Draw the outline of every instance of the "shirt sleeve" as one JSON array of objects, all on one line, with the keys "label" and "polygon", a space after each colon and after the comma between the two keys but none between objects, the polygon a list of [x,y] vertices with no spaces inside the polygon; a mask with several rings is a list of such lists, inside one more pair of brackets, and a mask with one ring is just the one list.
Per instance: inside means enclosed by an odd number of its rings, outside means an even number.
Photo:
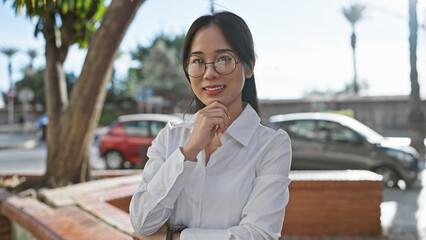
[{"label": "shirt sleeve", "polygon": [[145,235],[149,235],[155,233],[169,218],[175,202],[183,188],[186,186],[197,162],[185,161],[184,156],[178,147],[170,156],[166,158],[166,150],[165,146],[167,141],[168,129],[163,129],[153,142],[147,153],[149,160],[146,165],[142,174],[142,181],[132,198],[129,208],[130,219],[134,229],[138,234]]},{"label": "shirt sleeve", "polygon": [[253,189],[248,201],[242,212],[242,219],[239,225],[226,229],[210,229],[188,228],[181,232],[181,240],[195,240],[199,239],[208,240],[249,240],[278,239],[281,235],[281,231],[283,224],[285,207],[289,200],[289,193],[288,186],[291,181],[288,176],[289,175],[291,160],[291,153],[290,140],[287,134],[282,131],[278,131],[278,138],[273,139],[270,143],[271,147],[257,168],[257,176],[254,180],[253,185]]}]

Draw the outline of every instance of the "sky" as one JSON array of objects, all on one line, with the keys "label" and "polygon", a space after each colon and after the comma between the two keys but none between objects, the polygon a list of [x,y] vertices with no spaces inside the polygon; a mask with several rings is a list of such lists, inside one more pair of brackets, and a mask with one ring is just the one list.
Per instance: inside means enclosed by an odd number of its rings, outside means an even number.
[{"label": "sky", "polygon": [[[255,72],[258,94],[260,99],[293,99],[302,98],[306,92],[315,90],[324,91],[338,91],[353,80],[352,50],[350,44],[351,27],[342,14],[342,8],[354,3],[361,3],[367,6],[365,18],[357,24],[356,30],[357,38],[357,47],[356,51],[358,75],[360,82],[366,82],[369,87],[360,94],[364,96],[404,95],[411,94],[408,38],[409,34],[408,21],[408,0],[375,0],[363,1],[327,0],[215,0],[215,11],[225,10],[234,12],[243,18],[250,27],[254,40],[257,57]],[[198,17],[210,12],[210,0],[148,0],[143,3],[123,40],[120,49],[123,54],[114,64],[119,77],[125,77],[127,68],[133,64],[127,53],[132,50],[139,44],[148,46],[159,33],[173,35],[185,33],[193,21]],[[15,83],[23,78],[22,70],[29,62],[29,57],[24,53],[29,49],[36,49],[39,54],[35,61],[35,66],[41,69],[44,65],[44,38],[40,34],[36,39],[33,34],[35,23],[23,15],[16,16],[9,3],[0,4],[0,47],[11,47],[22,50],[12,58],[13,70],[12,78]],[[418,33],[418,69],[421,94],[426,97],[426,29],[420,29]],[[64,65],[65,71],[80,75],[86,52],[73,45]],[[6,92],[9,88],[9,83],[7,58],[0,53],[0,91]],[[418,9],[419,23],[425,23],[426,0],[419,0]]]}]

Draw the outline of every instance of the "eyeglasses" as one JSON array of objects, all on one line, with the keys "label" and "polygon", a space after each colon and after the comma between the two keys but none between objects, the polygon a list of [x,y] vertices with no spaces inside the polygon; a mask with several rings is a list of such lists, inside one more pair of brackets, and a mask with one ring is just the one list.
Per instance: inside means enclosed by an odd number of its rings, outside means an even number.
[{"label": "eyeglasses", "polygon": [[228,75],[232,73],[235,69],[238,63],[235,58],[231,53],[227,52],[223,52],[216,55],[213,62],[206,63],[201,57],[194,54],[190,56],[186,63],[185,72],[190,76],[194,78],[201,77],[205,72],[208,64],[213,64],[214,68],[216,72],[222,75]]}]

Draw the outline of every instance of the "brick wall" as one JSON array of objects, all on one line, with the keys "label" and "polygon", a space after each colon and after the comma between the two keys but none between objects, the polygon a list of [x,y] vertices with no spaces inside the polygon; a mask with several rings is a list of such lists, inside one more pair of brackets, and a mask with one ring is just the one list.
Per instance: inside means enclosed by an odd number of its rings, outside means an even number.
[{"label": "brick wall", "polygon": [[112,205],[120,209],[125,212],[129,213],[129,207],[131,199],[131,196],[126,196],[128,197],[124,197],[111,200],[107,201],[107,203]]},{"label": "brick wall", "polygon": [[293,181],[290,185],[290,201],[286,208],[286,213],[282,235],[293,236],[376,236],[381,235],[380,210],[380,205],[382,201],[382,184],[378,175],[367,171],[342,171],[339,177],[338,171],[318,171],[314,172],[304,171],[299,173],[294,172],[292,177]]},{"label": "brick wall", "polygon": [[0,215],[0,240],[11,240],[11,223],[9,220],[9,219],[2,215]]},{"label": "brick wall", "polygon": [[[0,205],[0,240],[10,240],[12,239],[11,223],[7,217],[3,215],[3,212]],[[1,188],[0,186],[0,203],[10,196],[11,195],[5,188]]]}]

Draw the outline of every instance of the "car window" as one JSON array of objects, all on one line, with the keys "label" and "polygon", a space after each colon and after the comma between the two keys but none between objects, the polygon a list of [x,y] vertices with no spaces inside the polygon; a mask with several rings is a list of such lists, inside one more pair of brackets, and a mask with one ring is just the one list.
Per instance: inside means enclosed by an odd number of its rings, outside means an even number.
[{"label": "car window", "polygon": [[297,137],[307,139],[315,139],[315,122],[311,120],[301,120],[299,121],[295,121],[279,122],[277,126],[285,130],[293,137]]},{"label": "car window", "polygon": [[124,125],[124,132],[129,135],[135,136],[139,136],[148,137],[149,135],[149,125],[147,121],[135,121],[133,122],[125,122]]},{"label": "car window", "polygon": [[163,129],[166,125],[168,123],[164,122],[157,122],[153,121],[152,123],[151,121],[151,127],[150,125],[151,131],[151,133],[152,137],[156,137],[162,128]]},{"label": "car window", "polygon": [[359,142],[360,140],[359,136],[352,130],[337,123],[328,121],[319,121],[318,124],[319,134],[319,138],[326,141],[336,142],[343,143],[352,143]]}]

